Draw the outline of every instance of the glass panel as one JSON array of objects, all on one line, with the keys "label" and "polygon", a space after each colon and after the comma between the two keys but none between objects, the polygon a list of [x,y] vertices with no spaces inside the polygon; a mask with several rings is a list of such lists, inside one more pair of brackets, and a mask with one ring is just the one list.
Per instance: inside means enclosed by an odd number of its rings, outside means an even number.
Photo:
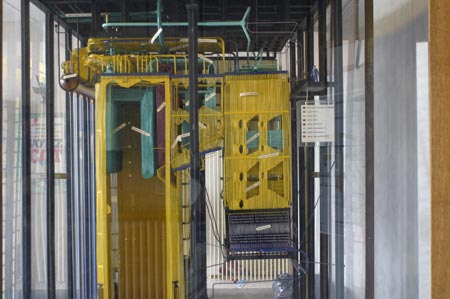
[{"label": "glass panel", "polygon": [[[67,265],[68,261],[67,252],[67,240],[68,236],[67,231],[67,181],[70,177],[67,173],[67,152],[68,140],[66,138],[68,129],[66,126],[66,93],[57,83],[60,76],[59,67],[65,56],[65,36],[63,27],[56,27],[54,40],[55,48],[54,62],[55,80],[55,117],[54,121],[55,125],[54,131],[55,153],[54,151],[55,169],[55,206],[56,224],[55,242],[56,246],[55,250],[56,280],[57,298],[67,298],[68,280]],[[58,53],[60,58],[58,62]]]},{"label": "glass panel", "polygon": [[343,5],[342,27],[343,31],[343,79],[344,117],[343,121],[344,133],[344,253],[344,268],[345,298],[364,298],[365,294],[365,165],[365,77],[364,44],[364,1],[359,0]]},{"label": "glass panel", "polygon": [[46,240],[47,236],[46,229],[47,218],[46,209],[47,185],[46,166],[47,161],[46,144],[46,107],[45,48],[45,14],[32,4],[30,6],[30,31],[31,99],[31,212],[32,242],[32,287],[34,296],[39,297],[46,296],[47,282],[47,247]]},{"label": "glass panel", "polygon": [[3,33],[2,48],[3,54],[2,58],[3,68],[2,78],[3,82],[3,99],[2,150],[3,182],[2,182],[4,222],[2,223],[3,235],[3,262],[4,279],[3,283],[4,298],[19,298],[21,293],[22,267],[21,268],[22,252],[21,230],[22,224],[21,212],[22,208],[21,144],[21,102],[21,58],[20,53],[21,49],[20,30],[20,0],[3,1],[2,27]]}]

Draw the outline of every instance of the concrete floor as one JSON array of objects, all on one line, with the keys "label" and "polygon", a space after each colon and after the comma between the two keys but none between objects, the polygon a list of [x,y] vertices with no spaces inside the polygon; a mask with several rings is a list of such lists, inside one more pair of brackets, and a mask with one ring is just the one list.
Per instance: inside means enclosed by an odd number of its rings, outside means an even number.
[{"label": "concrete floor", "polygon": [[229,298],[236,299],[274,299],[274,294],[272,288],[272,283],[263,282],[253,283],[236,283],[236,284],[228,282],[216,282],[216,283],[208,285],[208,297],[215,299]]}]

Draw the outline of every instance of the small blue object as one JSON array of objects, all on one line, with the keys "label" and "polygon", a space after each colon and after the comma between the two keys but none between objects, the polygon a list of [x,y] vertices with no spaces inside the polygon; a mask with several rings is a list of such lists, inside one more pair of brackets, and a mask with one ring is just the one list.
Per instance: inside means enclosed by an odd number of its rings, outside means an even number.
[{"label": "small blue object", "polygon": [[312,82],[319,82],[319,71],[315,65],[314,65],[311,71],[311,75],[310,77]]}]

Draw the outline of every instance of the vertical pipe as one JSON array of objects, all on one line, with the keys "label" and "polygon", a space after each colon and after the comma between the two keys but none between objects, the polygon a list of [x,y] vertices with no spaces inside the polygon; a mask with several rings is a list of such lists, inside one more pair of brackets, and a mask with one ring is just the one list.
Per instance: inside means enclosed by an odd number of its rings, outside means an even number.
[{"label": "vertical pipe", "polygon": [[303,29],[302,29],[297,32],[297,42],[298,46],[297,53],[297,62],[298,74],[298,78],[299,80],[303,79],[304,75],[304,33]]},{"label": "vertical pipe", "polygon": [[201,176],[201,160],[199,150],[199,139],[198,112],[200,107],[198,93],[198,65],[197,61],[198,51],[198,44],[197,40],[198,28],[198,4],[191,3],[186,6],[188,15],[189,56],[189,93],[191,105],[189,122],[190,124],[190,157],[191,211],[191,265],[189,289],[189,298],[206,298],[206,230],[204,186],[204,181]]},{"label": "vertical pipe", "polygon": [[335,198],[335,249],[336,265],[335,269],[336,283],[336,299],[344,299],[344,162],[344,149],[343,138],[344,134],[343,121],[344,114],[343,91],[343,75],[342,22],[342,0],[335,0],[332,5],[332,9],[334,24],[333,23],[334,39],[334,63],[335,109]]},{"label": "vertical pipe", "polygon": [[[320,147],[320,227],[320,298],[325,299],[329,299],[329,275],[328,268],[329,260],[328,256],[329,252],[329,225],[328,220],[331,200],[330,199],[330,186],[331,182],[330,178],[329,167],[330,147],[328,143]],[[327,82],[327,56],[326,23],[326,12],[327,6],[326,1],[319,1],[318,5],[319,27],[319,81],[324,86]],[[327,89],[324,89],[321,98],[321,104],[328,104]]]},{"label": "vertical pipe", "polygon": [[52,299],[56,298],[55,274],[55,180],[54,147],[54,116],[55,112],[54,105],[54,21],[52,13],[46,13],[45,26],[45,46],[46,56],[45,60],[46,66],[46,144],[46,161],[47,165],[46,169],[47,173],[47,278],[48,298]]},{"label": "vertical pipe", "polygon": [[365,267],[366,271],[366,299],[371,299],[375,298],[374,283],[374,199],[374,60],[373,53],[374,49],[373,18],[373,0],[365,0],[364,6],[365,8],[365,42],[364,46],[365,60],[365,136],[366,190],[366,263]]},{"label": "vertical pipe", "polygon": [[[315,207],[314,184],[314,151],[315,145],[313,144],[305,148],[307,165],[306,170],[306,190],[307,210],[307,239],[306,237],[308,259],[309,263],[307,267],[308,271],[307,282],[307,298],[311,299],[315,298],[315,263],[314,265],[315,257]],[[307,20],[307,61],[309,76],[308,81],[312,79],[311,74],[314,64],[314,59],[315,55],[314,50],[314,15],[310,13]],[[315,99],[311,96],[306,100],[311,102]]]},{"label": "vertical pipe", "polygon": [[290,65],[289,70],[291,86],[291,89],[297,79],[296,66],[296,34],[292,35],[289,44],[290,50],[289,55],[290,53],[289,59],[290,57]]},{"label": "vertical pipe", "polygon": [[30,112],[31,107],[30,72],[30,5],[29,0],[21,0],[21,47],[22,89],[22,179],[22,277],[22,284],[23,298],[31,298],[31,290],[32,286],[31,273],[31,267],[32,263],[31,256],[31,159],[31,135]]},{"label": "vertical pipe", "polygon": [[[73,202],[73,174],[72,151],[73,143],[72,139],[73,133],[72,122],[73,124],[72,107],[72,98],[70,93],[66,92],[65,112],[66,114],[65,125],[66,129],[65,133],[66,149],[66,165],[67,179],[66,183],[67,187],[66,199],[67,239],[67,261],[68,293],[68,299],[73,299],[74,295],[73,288],[74,284],[73,249],[74,242],[73,241],[73,208],[72,210]],[[65,59],[70,60],[70,51],[72,48],[72,33],[70,29],[66,29],[65,38]],[[58,52],[60,46],[58,41]],[[58,63],[60,62],[58,58]]]}]

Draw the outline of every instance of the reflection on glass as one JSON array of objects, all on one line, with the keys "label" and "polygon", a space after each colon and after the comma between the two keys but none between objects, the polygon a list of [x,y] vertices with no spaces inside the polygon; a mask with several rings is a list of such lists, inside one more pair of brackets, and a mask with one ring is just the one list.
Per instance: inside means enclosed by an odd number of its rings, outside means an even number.
[{"label": "reflection on glass", "polygon": [[22,161],[21,140],[22,136],[21,121],[21,58],[19,54],[21,49],[20,34],[20,0],[3,2],[3,11],[2,22],[3,38],[2,42],[3,52],[3,71],[2,78],[3,92],[2,96],[3,102],[2,111],[3,115],[2,134],[3,153],[2,151],[3,180],[2,184],[4,217],[3,227],[4,277],[3,286],[5,298],[17,298],[21,295],[22,263],[22,219],[21,215],[22,207],[22,182],[21,167]]}]

